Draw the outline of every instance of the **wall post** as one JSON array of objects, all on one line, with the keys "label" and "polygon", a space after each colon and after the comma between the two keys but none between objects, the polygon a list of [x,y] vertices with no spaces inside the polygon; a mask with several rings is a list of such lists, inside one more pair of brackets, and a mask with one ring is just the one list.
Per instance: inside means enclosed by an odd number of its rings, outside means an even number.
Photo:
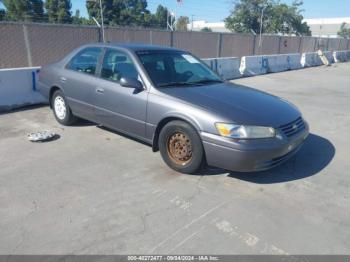
[{"label": "wall post", "polygon": [[318,49],[318,45],[317,47],[318,43],[318,38],[315,38],[314,51],[313,49],[314,52],[319,50],[316,49]]},{"label": "wall post", "polygon": [[218,33],[217,36],[218,36],[217,45],[217,57],[221,57],[222,49],[222,33]]},{"label": "wall post", "polygon": [[327,52],[329,50],[329,46],[330,38],[328,35],[326,50]]},{"label": "wall post", "polygon": [[256,35],[254,35],[252,43],[253,45],[253,50],[252,48],[253,51],[251,55],[255,55],[256,53]]},{"label": "wall post", "polygon": [[278,40],[279,38],[278,43],[279,41],[278,46],[278,54],[281,54],[281,46],[282,36],[280,36],[279,35]]},{"label": "wall post", "polygon": [[98,42],[101,43],[102,42],[102,38],[101,29],[98,27],[96,28],[98,37]]},{"label": "wall post", "polygon": [[28,32],[27,25],[25,24],[23,24],[23,30],[25,46],[27,55],[28,66],[31,67],[33,66],[32,61],[31,49],[30,44]]},{"label": "wall post", "polygon": [[170,31],[170,46],[173,47],[174,47],[174,40],[173,37],[174,39],[173,31]]},{"label": "wall post", "polygon": [[301,36],[300,35],[299,40],[298,53],[302,53],[302,49],[301,51],[303,37]]},{"label": "wall post", "polygon": [[340,38],[338,42],[339,42],[338,45],[337,50],[340,51],[342,50],[340,50],[341,44],[342,39]]}]

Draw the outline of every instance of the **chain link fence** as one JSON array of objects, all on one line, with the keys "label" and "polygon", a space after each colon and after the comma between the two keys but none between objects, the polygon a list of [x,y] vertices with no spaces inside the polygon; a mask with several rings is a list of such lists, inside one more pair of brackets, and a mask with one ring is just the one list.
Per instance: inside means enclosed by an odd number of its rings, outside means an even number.
[{"label": "chain link fence", "polygon": [[[312,52],[316,51],[320,49],[330,51],[350,49],[350,40],[339,38],[326,38],[283,36],[262,35],[262,36],[246,34],[190,32],[166,31],[150,29],[116,28],[108,27],[105,31],[106,40],[110,42],[117,42],[121,43],[130,42],[162,45],[165,46],[170,46],[187,50],[202,58],[223,57],[238,57],[254,55],[261,55],[295,53]],[[0,22],[0,68],[9,68],[33,66],[39,66],[54,62],[61,58],[75,48],[87,43],[96,42],[101,42],[102,39],[100,29],[93,26],[81,26],[56,24],[28,23]]]}]

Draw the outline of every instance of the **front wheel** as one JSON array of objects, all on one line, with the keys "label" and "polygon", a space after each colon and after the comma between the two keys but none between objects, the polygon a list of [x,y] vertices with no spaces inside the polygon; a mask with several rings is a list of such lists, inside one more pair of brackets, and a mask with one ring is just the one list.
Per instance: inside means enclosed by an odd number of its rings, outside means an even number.
[{"label": "front wheel", "polygon": [[204,151],[203,147],[202,142],[196,130],[190,125],[185,122],[181,121],[173,121],[166,124],[162,129],[159,136],[159,147],[161,155],[163,159],[169,167],[179,172],[184,173],[191,174],[197,172],[202,166],[204,162]]},{"label": "front wheel", "polygon": [[58,122],[63,125],[72,125],[75,121],[76,123],[77,118],[73,115],[61,90],[56,90],[52,97],[52,106],[54,114],[55,117]]}]

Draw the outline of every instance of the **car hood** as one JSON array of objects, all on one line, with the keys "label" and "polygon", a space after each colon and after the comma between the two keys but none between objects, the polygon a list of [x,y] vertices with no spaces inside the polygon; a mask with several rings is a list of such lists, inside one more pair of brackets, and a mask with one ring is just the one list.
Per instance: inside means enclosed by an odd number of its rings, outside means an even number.
[{"label": "car hood", "polygon": [[217,114],[221,117],[238,124],[255,125],[268,126],[277,127],[295,120],[301,115],[297,108],[288,102],[280,98],[258,90],[244,86],[238,85],[231,83],[221,83],[219,84],[214,84],[201,86],[177,87],[159,88],[158,91],[171,97],[192,105],[206,109],[206,110]]}]

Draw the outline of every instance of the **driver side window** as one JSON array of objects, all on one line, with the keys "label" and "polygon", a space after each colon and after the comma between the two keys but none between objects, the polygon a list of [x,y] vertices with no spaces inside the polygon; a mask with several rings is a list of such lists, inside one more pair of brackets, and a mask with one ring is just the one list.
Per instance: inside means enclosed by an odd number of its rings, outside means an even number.
[{"label": "driver side window", "polygon": [[115,82],[119,82],[122,77],[126,77],[138,79],[138,74],[137,70],[132,61],[128,55],[118,50],[108,49],[105,54],[102,65],[101,74],[101,78]]}]

